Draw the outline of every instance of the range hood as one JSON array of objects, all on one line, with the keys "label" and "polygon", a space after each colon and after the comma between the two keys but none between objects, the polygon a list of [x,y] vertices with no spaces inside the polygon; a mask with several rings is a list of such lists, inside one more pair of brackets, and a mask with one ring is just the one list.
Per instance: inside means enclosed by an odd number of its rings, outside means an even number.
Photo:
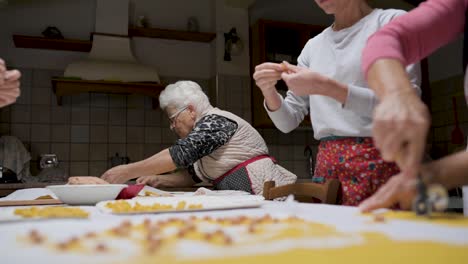
[{"label": "range hood", "polygon": [[88,57],[82,60],[74,62],[68,65],[65,70],[64,76],[93,81],[110,81],[133,82],[160,82],[159,76],[155,68],[139,63],[133,54],[128,33],[129,4],[128,0],[97,0],[95,31],[93,35],[92,47]]}]

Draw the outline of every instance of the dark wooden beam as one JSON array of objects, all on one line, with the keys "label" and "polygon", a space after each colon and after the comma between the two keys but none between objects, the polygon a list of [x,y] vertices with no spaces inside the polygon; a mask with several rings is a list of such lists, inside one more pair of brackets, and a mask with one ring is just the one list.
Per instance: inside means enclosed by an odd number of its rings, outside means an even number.
[{"label": "dark wooden beam", "polygon": [[425,1],[426,0],[403,0],[406,2],[411,4],[412,5],[417,6],[421,3]]}]

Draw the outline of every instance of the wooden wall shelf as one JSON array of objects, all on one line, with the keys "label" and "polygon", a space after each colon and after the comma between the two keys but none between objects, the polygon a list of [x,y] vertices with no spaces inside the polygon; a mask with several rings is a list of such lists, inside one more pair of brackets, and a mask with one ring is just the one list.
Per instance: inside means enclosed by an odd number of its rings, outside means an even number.
[{"label": "wooden wall shelf", "polygon": [[23,48],[49,49],[56,50],[64,50],[73,51],[88,52],[91,50],[92,42],[87,40],[65,39],[52,39],[41,37],[30,36],[18,35],[13,35],[13,40],[16,47]]},{"label": "wooden wall shelf", "polygon": [[152,105],[153,109],[159,108],[159,95],[166,86],[162,84],[149,82],[137,82],[133,83],[113,81],[97,81],[79,80],[56,78],[52,78],[52,84],[53,90],[57,97],[57,104],[62,106],[62,96],[71,95],[82,93],[94,92],[99,93],[126,94],[138,94],[148,96],[152,98]]},{"label": "wooden wall shelf", "polygon": [[404,0],[404,1],[413,5],[413,6],[417,6],[421,3],[425,1],[423,0]]},{"label": "wooden wall shelf", "polygon": [[[88,52],[91,50],[92,42],[91,40],[61,39],[52,39],[36,36],[13,35],[13,40],[16,47],[21,48],[30,48],[43,49],[62,50]],[[130,27],[128,31],[128,36],[155,38],[199,42],[209,43],[216,37],[216,33],[198,32],[194,32],[177,30],[173,30],[154,28]]]},{"label": "wooden wall shelf", "polygon": [[185,31],[177,30],[173,30],[154,28],[130,27],[127,35],[132,36],[167,39],[187,41],[202,42],[208,43],[212,41],[216,37],[216,33],[198,32]]}]

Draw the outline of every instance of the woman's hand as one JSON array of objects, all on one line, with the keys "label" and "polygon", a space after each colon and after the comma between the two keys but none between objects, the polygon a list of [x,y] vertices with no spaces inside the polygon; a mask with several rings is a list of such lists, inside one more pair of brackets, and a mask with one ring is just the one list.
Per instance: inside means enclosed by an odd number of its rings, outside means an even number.
[{"label": "woman's hand", "polygon": [[299,96],[305,96],[315,94],[324,94],[323,84],[326,82],[327,78],[322,75],[315,72],[307,68],[293,65],[286,62],[282,62],[286,70],[282,72],[281,77],[286,83],[290,91]]},{"label": "woman's hand", "polygon": [[141,184],[148,185],[154,187],[162,187],[161,184],[160,175],[153,175],[149,176],[142,176],[136,179],[137,184]]},{"label": "woman's hand", "polygon": [[369,198],[364,201],[359,205],[359,209],[363,212],[369,212],[381,208],[389,208],[395,205],[399,204],[401,209],[410,209],[413,201],[417,193],[417,178],[409,178],[402,174],[398,174],[390,178],[388,182],[379,188],[377,192]]},{"label": "woman's hand", "polygon": [[281,72],[285,69],[281,64],[268,62],[256,66],[254,75],[253,76],[256,82],[256,84],[260,89],[265,99],[265,103],[267,107],[270,111],[275,111],[281,108],[282,103],[281,96],[277,93],[276,87],[277,81],[281,79]]},{"label": "woman's hand", "polygon": [[281,75],[282,79],[286,82],[288,89],[298,96],[319,95],[327,96],[332,98],[343,104],[346,103],[348,92],[348,86],[336,81],[311,70],[307,68],[292,65],[286,62],[283,62],[285,70]]},{"label": "woman's hand", "polygon": [[19,97],[20,93],[20,81],[21,73],[17,70],[13,70],[7,71],[4,61],[0,58],[0,107],[8,105],[15,102],[17,97]]},{"label": "woman's hand", "polygon": [[181,171],[175,173],[160,175],[143,176],[138,178],[137,181],[138,184],[143,184],[158,188],[159,187],[192,187],[195,183],[189,174],[185,171]]},{"label": "woman's hand", "polygon": [[256,66],[253,76],[257,86],[259,87],[265,97],[267,97],[277,93],[275,85],[281,78],[281,74],[285,68],[281,64],[275,63],[267,62]]},{"label": "woman's hand", "polygon": [[430,116],[427,108],[414,91],[409,91],[411,92],[387,94],[375,109],[373,124],[373,137],[376,146],[380,151],[384,160],[397,162],[402,172],[410,177],[414,177],[417,175],[424,152],[428,130],[430,126]]},{"label": "woman's hand", "polygon": [[110,183],[119,184],[120,184],[124,183],[133,178],[134,178],[130,171],[129,165],[121,165],[114,167],[105,172],[100,178]]},{"label": "woman's hand", "polygon": [[99,177],[87,176],[77,176],[73,177],[69,177],[68,180],[68,184],[74,185],[93,184],[107,184],[109,183]]}]

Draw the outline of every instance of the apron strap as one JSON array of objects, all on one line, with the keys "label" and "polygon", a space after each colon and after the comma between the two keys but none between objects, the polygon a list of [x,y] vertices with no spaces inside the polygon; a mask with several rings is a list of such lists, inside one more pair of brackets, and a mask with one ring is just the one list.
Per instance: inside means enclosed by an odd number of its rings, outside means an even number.
[{"label": "apron strap", "polygon": [[220,182],[226,177],[236,171],[241,168],[243,168],[252,163],[261,159],[268,158],[272,159],[272,161],[276,163],[276,160],[272,157],[266,154],[264,155],[260,155],[247,160],[239,164],[228,171],[224,174],[213,181],[213,184],[216,185]]}]

